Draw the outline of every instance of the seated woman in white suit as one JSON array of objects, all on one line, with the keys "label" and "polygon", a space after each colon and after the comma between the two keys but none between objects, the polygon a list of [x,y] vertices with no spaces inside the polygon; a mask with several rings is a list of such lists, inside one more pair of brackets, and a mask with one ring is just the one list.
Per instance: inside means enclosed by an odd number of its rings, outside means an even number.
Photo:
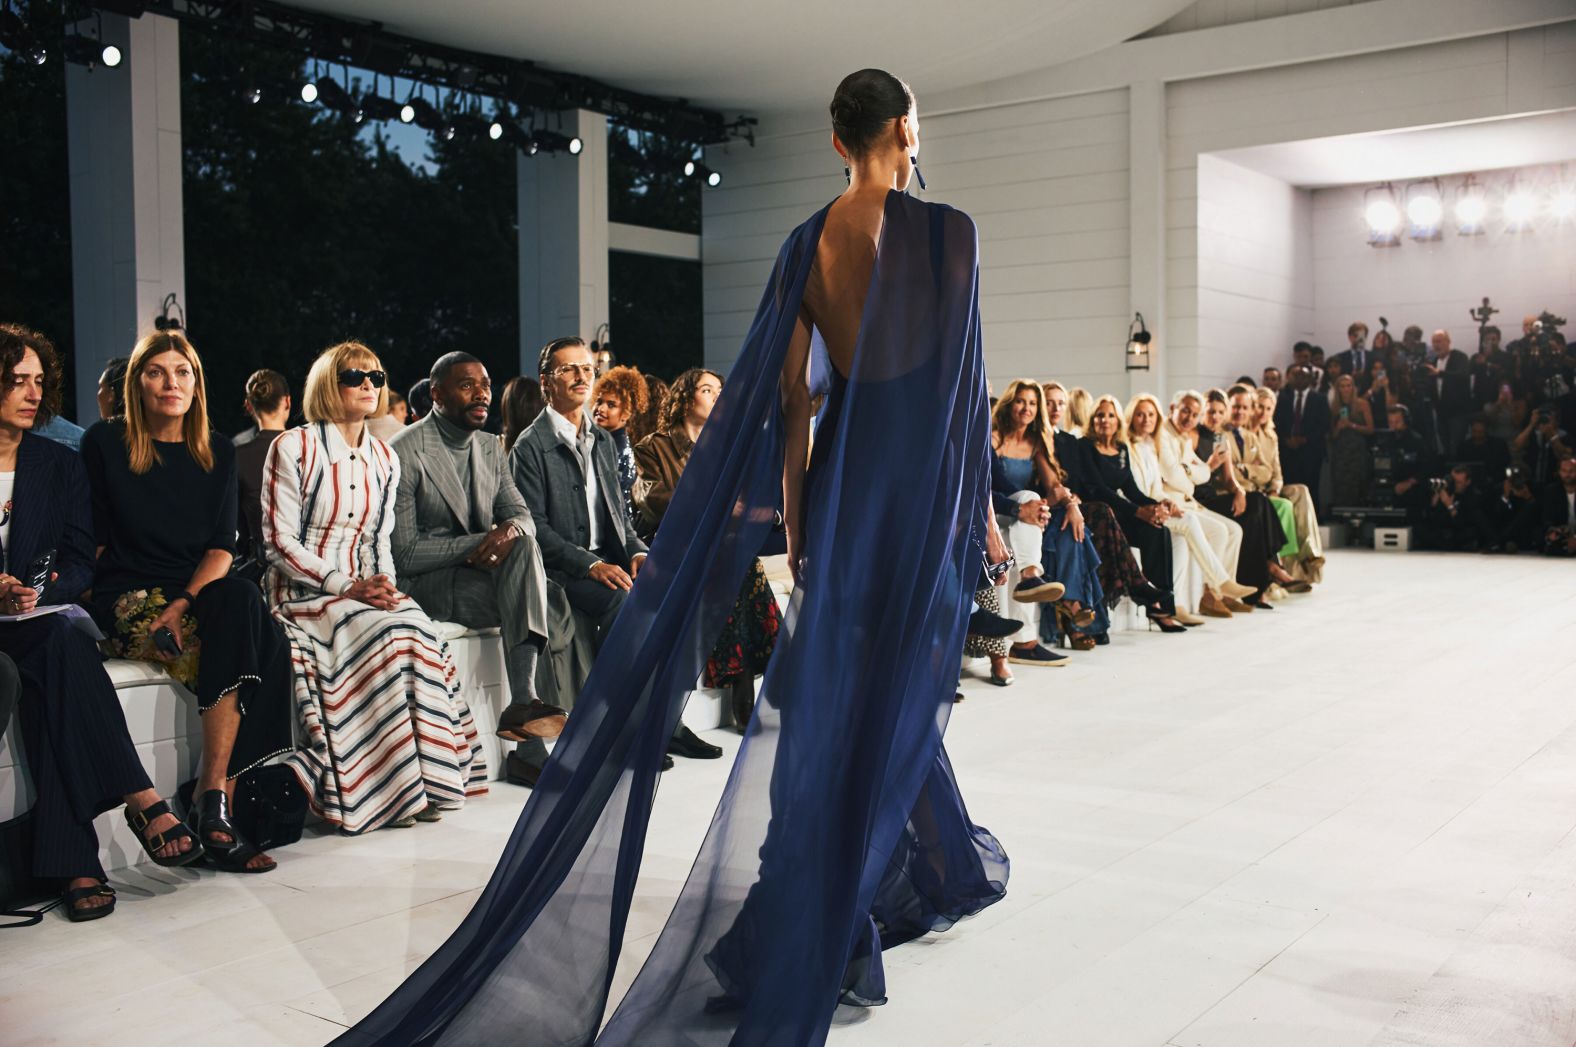
[{"label": "seated woman in white suit", "polygon": [[1199,458],[1180,430],[1177,419],[1180,414],[1186,420],[1197,417],[1204,405],[1199,393],[1186,389],[1174,395],[1171,406],[1172,416],[1159,423],[1152,437],[1160,480],[1161,497],[1176,504],[1182,513],[1170,519],[1183,528],[1193,560],[1205,574],[1206,586],[1197,611],[1211,617],[1231,617],[1233,609],[1247,609],[1239,600],[1254,591],[1234,580],[1242,539],[1242,528],[1234,520],[1204,508],[1193,498],[1196,485],[1208,483],[1213,466]]}]

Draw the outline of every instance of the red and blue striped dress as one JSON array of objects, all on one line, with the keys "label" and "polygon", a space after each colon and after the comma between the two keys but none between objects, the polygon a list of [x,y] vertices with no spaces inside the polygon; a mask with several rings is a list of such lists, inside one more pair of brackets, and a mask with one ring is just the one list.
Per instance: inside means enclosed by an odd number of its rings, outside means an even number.
[{"label": "red and blue striped dress", "polygon": [[472,716],[461,695],[453,662],[431,619],[408,597],[390,612],[338,595],[355,580],[381,573],[395,578],[390,546],[400,468],[398,455],[384,442],[364,432],[359,447],[351,447],[333,424],[311,423],[280,435],[268,454],[262,489],[262,527],[270,564],[264,588],[291,644],[297,717],[304,746],[285,759],[309,793],[314,811],[349,835],[373,830],[435,804],[449,810],[486,791],[486,768]]}]

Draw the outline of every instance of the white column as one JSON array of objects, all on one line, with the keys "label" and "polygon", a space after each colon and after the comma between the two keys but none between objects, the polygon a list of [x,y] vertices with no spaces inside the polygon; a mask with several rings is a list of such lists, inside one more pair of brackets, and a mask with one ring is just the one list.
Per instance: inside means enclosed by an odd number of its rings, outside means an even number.
[{"label": "white column", "polygon": [[[76,412],[83,424],[97,419],[96,382],[107,359],[128,355],[138,337],[148,332],[164,296],[173,291],[185,305],[182,199],[182,145],[178,22],[151,14],[135,19],[105,13],[102,39],[121,48],[124,63],[116,69],[66,67],[76,373]],[[193,338],[201,346],[200,329]]]},{"label": "white column", "polygon": [[1130,297],[1129,320],[1133,312],[1142,312],[1151,336],[1151,371],[1128,371],[1129,394],[1166,392],[1169,350],[1166,321],[1166,218],[1164,205],[1166,184],[1165,84],[1159,80],[1131,83],[1129,103]]},{"label": "white column", "polygon": [[577,335],[590,340],[597,326],[609,320],[609,248],[607,127],[605,115],[577,109],[549,121],[549,128],[583,139],[584,149],[578,156],[562,153],[517,156],[517,192],[519,243],[520,357],[522,374],[534,375],[540,346],[557,337]]}]

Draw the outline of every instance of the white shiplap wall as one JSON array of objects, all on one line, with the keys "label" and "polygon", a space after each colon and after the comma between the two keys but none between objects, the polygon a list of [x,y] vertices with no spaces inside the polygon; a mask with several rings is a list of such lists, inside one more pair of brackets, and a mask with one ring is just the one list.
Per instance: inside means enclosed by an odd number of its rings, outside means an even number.
[{"label": "white shiplap wall", "polygon": [[1257,378],[1264,366],[1280,363],[1289,356],[1289,346],[1313,333],[1315,304],[1311,194],[1277,179],[1206,154],[1198,158],[1197,299],[1199,342],[1209,348],[1209,371],[1188,384],[1219,384],[1244,373]]},{"label": "white shiplap wall", "polygon": [[1198,0],[1191,5],[1159,25],[1143,34],[1142,37],[1154,37],[1185,32],[1190,32],[1368,2],[1373,0]]},{"label": "white shiplap wall", "polygon": [[[1502,311],[1496,318],[1506,341],[1519,336],[1521,316],[1547,308],[1569,318],[1576,309],[1576,225],[1540,215],[1530,232],[1506,233],[1493,205],[1485,234],[1459,237],[1448,227],[1440,241],[1419,243],[1406,239],[1400,247],[1378,249],[1367,246],[1363,186],[1321,189],[1312,193],[1316,343],[1344,345],[1344,330],[1351,320],[1362,319],[1377,331],[1377,316],[1386,315],[1396,333],[1412,322],[1429,331],[1442,327],[1450,332],[1455,345],[1470,350],[1476,346],[1476,324],[1467,314],[1487,294]],[[1576,175],[1575,164],[1570,171],[1554,166],[1495,172],[1481,176],[1488,200],[1498,202],[1514,173],[1523,185],[1542,190]]]},{"label": "white shiplap wall", "polygon": [[[933,198],[973,214],[980,227],[986,368],[996,385],[1018,375],[1059,378],[1094,389],[1128,392],[1119,346],[1134,307],[1159,326],[1157,385],[1213,385],[1241,374],[1258,338],[1292,340],[1311,324],[1310,299],[1296,265],[1308,256],[1307,236],[1267,232],[1237,244],[1200,216],[1199,158],[1223,149],[1412,127],[1576,106],[1576,22],[1241,72],[1198,75],[1164,84],[1163,142],[1133,142],[1128,87],[1075,93],[1077,86],[1056,87],[1051,98],[990,100],[1017,90],[966,92],[944,102],[969,108],[928,114],[921,94],[922,156]],[[755,150],[739,145],[708,150],[708,163],[724,173],[724,186],[706,193],[703,243],[707,361],[724,368],[735,358],[779,246],[790,230],[843,189],[823,113],[803,113],[767,124]],[[1129,155],[1164,156],[1165,308],[1131,300],[1134,273],[1143,269],[1147,219],[1156,209],[1131,194],[1146,172],[1129,169]],[[1187,34],[1185,52],[1217,54],[1223,69],[1241,65],[1236,40],[1249,26]],[[1307,223],[1308,202],[1261,184],[1255,200],[1268,220]],[[1168,45],[1164,39],[1116,47],[1100,69],[1130,68],[1135,78],[1146,73],[1141,63],[1124,64],[1125,49]],[[1329,19],[1336,11],[1286,18],[1274,39],[1306,19]],[[1385,9],[1390,0],[1351,5],[1353,13]],[[1213,32],[1232,35],[1231,47],[1212,47]],[[1267,258],[1286,260],[1281,269],[1255,270]],[[1232,256],[1258,258],[1231,270]]]},{"label": "white shiplap wall", "polygon": [[[1128,306],[1128,150],[1127,91],[1116,90],[952,114],[921,115],[921,160],[930,189],[923,197],[953,205],[972,215],[981,235],[981,305],[988,374],[998,387],[1015,376],[1050,377],[1098,387],[1119,377]],[[704,245],[708,363],[722,368],[733,360],[756,309],[775,254],[789,231],[843,189],[842,169],[825,130],[762,138],[755,148],[712,149],[707,162],[723,173],[723,186],[705,194]]]}]

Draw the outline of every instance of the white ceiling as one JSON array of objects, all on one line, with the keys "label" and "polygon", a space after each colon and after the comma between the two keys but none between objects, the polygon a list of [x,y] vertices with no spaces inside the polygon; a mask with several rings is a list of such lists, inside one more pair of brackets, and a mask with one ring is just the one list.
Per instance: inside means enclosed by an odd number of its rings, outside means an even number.
[{"label": "white ceiling", "polygon": [[1576,108],[1535,115],[1503,118],[1407,130],[1324,138],[1223,151],[1214,155],[1300,187],[1313,188],[1388,181],[1571,161],[1576,160]]},{"label": "white ceiling", "polygon": [[825,105],[841,77],[863,66],[885,67],[910,82],[923,105],[924,95],[1031,71],[1110,47],[1147,30],[1187,7],[1192,0],[862,0],[745,0],[663,0],[654,4],[625,0],[291,0],[295,6],[351,18],[382,21],[389,31],[459,48],[532,60],[547,68],[580,73],[626,89],[688,100],[732,115],[739,111],[776,112]]}]

